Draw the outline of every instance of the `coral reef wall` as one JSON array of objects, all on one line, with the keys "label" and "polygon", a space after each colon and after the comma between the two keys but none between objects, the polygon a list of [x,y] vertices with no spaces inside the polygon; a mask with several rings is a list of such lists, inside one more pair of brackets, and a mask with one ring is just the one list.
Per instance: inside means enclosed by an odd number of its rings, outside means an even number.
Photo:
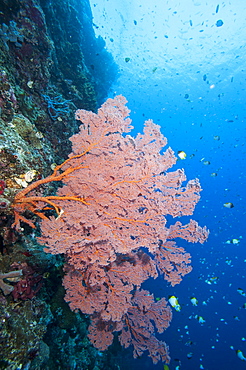
[{"label": "coral reef wall", "polygon": [[[59,0],[52,2],[45,0],[29,0],[25,1],[15,0],[3,0],[0,5],[0,93],[1,127],[19,118],[29,120],[33,126],[34,134],[42,143],[37,144],[42,156],[46,154],[50,158],[45,158],[46,163],[48,159],[52,163],[50,156],[54,156],[55,161],[61,157],[65,158],[70,150],[67,139],[76,131],[77,126],[72,113],[77,107],[95,111],[106,97],[111,84],[117,74],[117,68],[111,56],[105,49],[103,40],[95,37],[92,25],[92,17],[88,1],[68,0]],[[52,152],[44,149],[43,143],[47,144]]]},{"label": "coral reef wall", "polygon": [[71,312],[63,300],[64,292],[61,285],[61,273],[62,259],[47,257],[35,240],[35,233],[24,227],[18,235],[11,227],[13,220],[11,205],[16,193],[27,186],[32,181],[44,178],[51,173],[55,165],[62,162],[71,151],[70,137],[78,131],[78,124],[74,117],[75,109],[80,108],[95,111],[106,98],[113,81],[117,78],[118,69],[111,55],[106,51],[104,42],[94,34],[89,0],[1,0],[0,5],[0,303],[0,344],[0,369],[45,369],[74,368],[74,362],[80,368],[95,368],[104,358],[97,359],[97,351],[90,345],[86,335],[86,323],[84,318]]}]

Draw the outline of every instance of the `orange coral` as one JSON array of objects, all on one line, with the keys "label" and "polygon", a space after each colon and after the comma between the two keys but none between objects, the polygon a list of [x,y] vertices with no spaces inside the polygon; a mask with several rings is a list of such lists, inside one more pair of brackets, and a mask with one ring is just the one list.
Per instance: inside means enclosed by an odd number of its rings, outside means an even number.
[{"label": "orange coral", "polygon": [[[83,110],[76,111],[76,118],[81,121],[80,132],[72,137],[72,152],[67,160],[56,168],[51,176],[33,183],[18,193],[13,204],[15,216],[14,226],[18,227],[21,220],[34,227],[34,223],[21,214],[26,210],[31,211],[42,218],[41,225],[42,236],[38,240],[46,246],[45,251],[54,254],[64,253],[67,259],[66,274],[63,283],[67,291],[65,298],[72,310],[80,309],[84,313],[96,315],[101,327],[107,328],[107,343],[111,343],[112,335],[108,331],[110,327],[115,331],[117,326],[127,315],[131,318],[135,298],[143,282],[151,276],[155,278],[160,273],[173,285],[179,283],[184,275],[190,271],[190,255],[180,248],[171,239],[179,237],[192,242],[204,242],[208,235],[207,229],[199,227],[193,219],[186,226],[178,222],[168,229],[165,216],[170,215],[174,217],[192,215],[196,204],[199,200],[201,188],[197,179],[188,182],[186,186],[182,185],[186,178],[183,170],[167,171],[177,162],[172,149],[162,150],[167,141],[160,131],[160,127],[149,120],[145,122],[143,134],[138,134],[135,138],[126,134],[132,129],[125,98],[120,95],[113,99],[108,99],[99,110],[97,114]],[[54,181],[62,181],[63,186],[54,196],[42,196],[33,193],[39,186]],[[147,346],[153,360],[168,359],[167,348],[157,340],[154,347]],[[58,217],[47,218],[41,210],[45,203],[53,207]],[[161,322],[161,316],[168,310],[164,304],[156,309],[156,322]],[[100,331],[97,325],[93,327],[93,340],[95,344],[100,338]],[[146,335],[147,327],[141,341],[145,338],[153,338],[153,334]],[[143,344],[134,353],[143,353]],[[143,252],[142,247],[146,248],[147,253]],[[159,349],[161,356],[156,355]]]},{"label": "orange coral", "polygon": [[[57,196],[42,196],[36,195],[26,196],[35,189],[36,189],[41,185],[51,182],[56,181],[62,181],[65,177],[70,175],[74,171],[85,167],[80,166],[76,167],[71,167],[67,168],[64,172],[60,173],[60,171],[64,165],[68,163],[71,157],[64,162],[60,165],[56,166],[52,174],[46,178],[38,180],[32,183],[28,186],[17,193],[14,199],[12,206],[14,210],[15,221],[12,225],[13,228],[20,229],[20,221],[26,223],[33,228],[35,227],[34,223],[25,217],[20,214],[25,211],[29,211],[35,214],[41,218],[46,219],[45,215],[37,210],[40,208],[40,202],[48,204],[54,208],[58,216],[60,216],[63,210],[53,201],[58,200],[69,200],[78,201],[87,204],[82,198],[73,196],[65,196],[61,197]],[[82,153],[72,158],[76,158],[85,154],[86,153]]]}]

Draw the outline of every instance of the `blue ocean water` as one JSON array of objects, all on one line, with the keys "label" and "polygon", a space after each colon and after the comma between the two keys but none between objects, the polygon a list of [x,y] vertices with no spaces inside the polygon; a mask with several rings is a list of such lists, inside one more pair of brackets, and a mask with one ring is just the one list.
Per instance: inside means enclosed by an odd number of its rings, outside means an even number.
[{"label": "blue ocean water", "polygon": [[[96,33],[104,38],[108,49],[113,55],[120,68],[120,75],[111,95],[122,94],[127,98],[135,133],[142,131],[144,120],[150,118],[160,125],[163,133],[168,139],[168,143],[176,153],[183,150],[187,155],[185,160],[178,160],[176,167],[184,168],[188,179],[199,178],[203,189],[200,201],[192,217],[202,226],[206,225],[210,231],[209,239],[204,245],[179,242],[192,256],[193,271],[185,277],[179,286],[171,287],[162,279],[148,282],[148,286],[157,297],[175,295],[181,306],[181,312],[174,311],[171,325],[161,337],[170,347],[171,362],[168,368],[189,370],[202,369],[210,370],[235,368],[239,370],[246,368],[246,362],[238,357],[236,351],[240,350],[246,355],[246,295],[245,269],[246,265],[245,235],[246,213],[244,192],[246,184],[245,161],[246,120],[245,101],[246,56],[244,36],[244,25],[246,14],[246,4],[239,0],[218,2],[211,0],[203,1],[195,0],[173,1],[155,0],[148,2],[144,0],[120,1],[91,0]],[[163,364],[154,365],[147,355],[133,361],[131,351],[127,350],[120,362],[121,369],[163,369]],[[197,297],[198,306],[192,305],[190,297]],[[233,203],[233,208],[225,208],[224,203]],[[198,323],[198,315],[206,321],[202,324]],[[238,292],[239,288],[243,290],[243,295]]]}]

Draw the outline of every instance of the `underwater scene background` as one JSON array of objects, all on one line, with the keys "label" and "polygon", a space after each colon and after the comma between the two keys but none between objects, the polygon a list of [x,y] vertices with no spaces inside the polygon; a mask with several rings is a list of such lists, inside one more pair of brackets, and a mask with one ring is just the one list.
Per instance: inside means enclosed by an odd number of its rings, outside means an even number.
[{"label": "underwater scene background", "polygon": [[[163,286],[163,282],[153,282],[152,289],[156,296],[165,290],[165,296],[176,295],[182,308],[179,313],[174,310],[171,325],[164,334],[166,340],[170,347],[171,361],[169,368],[173,369],[181,363],[180,369],[228,369],[234,366],[242,370],[246,364],[236,356],[236,350],[246,351],[245,336],[245,296],[239,295],[238,288],[245,289],[245,196],[243,192],[245,181],[244,159],[245,146],[245,45],[242,36],[246,13],[246,9],[241,1],[228,2],[202,1],[180,1],[126,2],[121,2],[112,7],[106,2],[92,2],[94,21],[99,28],[95,31],[106,39],[107,46],[120,66],[121,75],[115,89],[116,93],[123,93],[128,99],[136,131],[141,130],[141,121],[149,117],[162,126],[162,130],[174,152],[184,151],[187,155],[185,160],[180,160],[177,165],[184,168],[188,178],[198,177],[202,185],[201,199],[194,212],[194,217],[202,225],[206,224],[210,231],[208,241],[203,245],[186,245],[186,250],[192,254],[193,271],[184,278],[180,285],[173,287]],[[198,301],[198,306],[193,306],[190,299],[195,296]],[[141,368],[152,368],[145,361],[140,364]],[[228,202],[234,203],[233,209],[222,206]],[[195,315],[204,317],[205,322],[200,324]]]},{"label": "underwater scene background", "polygon": [[[3,0],[0,6],[0,223],[0,336],[1,350],[0,369],[143,369],[186,370],[244,369],[246,362],[246,340],[245,227],[246,217],[244,188],[246,184],[245,166],[244,162],[246,130],[245,94],[246,60],[244,35],[246,8],[242,1],[154,0],[150,2],[142,0],[55,0]],[[71,152],[70,137],[78,132],[80,122],[73,117],[77,109],[96,112],[107,99],[121,94],[127,99],[133,126],[132,137],[143,132],[144,121],[151,119],[159,126],[178,160],[172,170],[183,168],[188,180],[198,178],[202,188],[201,197],[192,216],[173,218],[167,214],[167,227],[178,220],[185,224],[192,218],[202,227],[206,226],[210,233],[204,244],[192,243],[179,239],[177,244],[191,255],[192,271],[184,276],[180,284],[172,286],[161,276],[144,281],[141,287],[154,294],[156,302],[165,297],[172,312],[171,324],[162,334],[156,333],[156,337],[169,345],[170,363],[153,363],[147,352],[134,360],[132,346],[124,350],[116,339],[105,351],[96,349],[87,337],[91,313],[69,306],[68,291],[64,277],[69,275],[71,255],[65,251],[66,240],[53,239],[53,243],[59,252],[44,253],[46,221],[39,222],[43,214],[50,218],[57,216],[58,223],[64,217],[62,203],[58,203],[58,214],[36,200],[24,209],[17,203],[18,195],[37,181],[37,189],[33,186],[31,194],[45,198],[61,193],[62,178],[60,183],[44,181]],[[18,212],[22,215],[21,229],[13,228]],[[115,328],[112,321],[109,333]],[[81,286],[87,286],[84,278]],[[170,297],[177,299],[174,305]]]}]

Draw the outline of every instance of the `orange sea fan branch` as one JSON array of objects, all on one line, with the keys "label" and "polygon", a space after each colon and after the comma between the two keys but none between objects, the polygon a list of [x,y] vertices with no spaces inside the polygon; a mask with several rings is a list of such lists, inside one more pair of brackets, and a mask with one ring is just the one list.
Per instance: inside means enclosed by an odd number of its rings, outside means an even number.
[{"label": "orange sea fan branch", "polygon": [[108,130],[108,128],[103,131],[103,132],[100,138],[95,142],[87,146],[89,147],[81,153],[70,157],[61,164],[56,166],[52,174],[46,178],[38,180],[32,183],[25,188],[18,192],[15,197],[12,206],[14,209],[14,214],[15,220],[11,227],[19,228],[19,222],[22,221],[28,224],[33,228],[35,228],[34,223],[19,214],[27,209],[40,217],[45,219],[45,216],[41,216],[41,213],[36,211],[36,208],[38,208],[38,202],[42,202],[50,204],[55,210],[58,216],[60,214],[60,207],[55,204],[52,200],[70,200],[82,202],[83,204],[90,205],[85,200],[79,197],[73,196],[49,196],[45,197],[39,196],[27,196],[27,194],[36,189],[41,185],[49,183],[55,181],[61,181],[75,171],[84,168],[88,168],[88,166],[81,166],[69,167],[61,173],[59,173],[63,166],[72,160],[79,158],[83,156],[89,152],[92,148],[96,147],[103,138]]}]

